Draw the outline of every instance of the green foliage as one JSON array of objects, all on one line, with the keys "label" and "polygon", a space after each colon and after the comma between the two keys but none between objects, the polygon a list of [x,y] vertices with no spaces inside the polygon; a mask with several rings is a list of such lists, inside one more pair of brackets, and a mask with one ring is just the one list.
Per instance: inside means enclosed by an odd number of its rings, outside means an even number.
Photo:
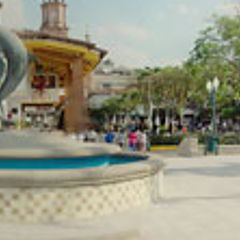
[{"label": "green foliage", "polygon": [[199,133],[197,137],[198,137],[198,143],[201,144],[206,144],[206,135],[201,133]]},{"label": "green foliage", "polygon": [[204,104],[205,99],[207,99],[206,82],[213,79],[216,75],[220,81],[220,87],[218,91],[217,98],[218,105],[222,106],[231,105],[235,101],[240,101],[240,22],[240,18],[237,14],[233,16],[214,16],[212,24],[203,31],[200,34],[199,38],[195,41],[195,45],[192,51],[190,52],[190,56],[184,67],[193,77],[195,79],[192,97],[200,104]]},{"label": "green foliage", "polygon": [[121,112],[124,113],[129,113],[134,110],[135,110],[137,106],[141,101],[141,97],[139,91],[135,90],[129,90],[121,95],[115,96],[108,99],[104,101],[101,111],[109,115],[114,115]]},{"label": "green foliage", "polygon": [[160,136],[155,136],[151,137],[150,142],[151,140],[151,145],[179,145],[184,138],[185,137],[184,135],[178,136],[173,135],[169,136],[168,136],[158,135]]},{"label": "green foliage", "polygon": [[152,76],[152,86],[153,84],[152,93],[154,105],[161,106],[168,108],[178,108],[185,107],[188,98],[188,94],[191,89],[192,83],[192,79],[188,72],[183,69],[176,67],[166,67],[157,73]]},{"label": "green foliage", "polygon": [[230,135],[226,135],[221,137],[220,140],[220,144],[231,145],[239,145],[240,143],[240,135],[238,134],[234,134]]},{"label": "green foliage", "polygon": [[[230,134],[232,135],[227,134],[219,136],[219,144],[222,145],[240,145],[240,135],[236,133],[237,134]],[[198,137],[198,142],[201,144],[206,144],[206,135],[204,134],[199,134]]]},{"label": "green foliage", "polygon": [[233,118],[235,117],[237,113],[236,108],[232,107],[228,107],[230,108],[223,108],[222,111],[222,117],[225,119]]},{"label": "green foliage", "polygon": [[178,67],[166,67],[161,69],[159,68],[146,68],[141,71],[138,71],[138,87],[140,95],[140,102],[144,105],[146,109],[150,109],[148,108],[151,101],[155,106],[160,107],[171,109],[175,111],[179,108],[185,107],[192,86],[193,80],[190,75],[185,69]]},{"label": "green foliage", "polygon": [[138,69],[137,71],[138,91],[140,95],[140,102],[145,108],[145,110],[149,108],[149,101],[152,99],[149,99],[149,95],[153,96],[152,95],[152,91],[155,87],[152,82],[152,76],[160,71],[161,71],[161,69],[157,67],[154,68],[146,67],[143,69]]},{"label": "green foliage", "polygon": [[89,109],[89,112],[88,112],[91,119],[91,121],[96,128],[100,128],[98,127],[102,128],[104,127],[105,119],[105,113],[101,110],[103,109]]},{"label": "green foliage", "polygon": [[139,92],[140,91],[134,90],[130,90],[121,95],[120,100],[120,107],[123,112],[130,112],[136,109],[137,105],[141,103],[141,96]]},{"label": "green foliage", "polygon": [[[191,102],[200,109],[205,108],[208,103],[209,98],[209,94],[206,89],[206,84],[209,80],[213,80],[217,76],[221,82],[217,94],[217,106],[219,109],[224,108],[228,108],[237,104],[240,100],[240,18],[238,14],[232,16],[214,16],[210,25],[202,31],[196,41],[188,59],[182,67],[146,68],[137,70],[137,90],[131,90],[119,96],[114,97],[105,101],[103,105],[102,111],[107,114],[113,115],[120,112],[128,113],[135,110],[137,105],[142,104],[145,108],[145,110],[149,110],[150,102],[152,102],[155,106],[173,110],[175,116],[178,109],[186,107],[187,103]],[[229,110],[224,110],[222,113],[224,117],[233,116],[233,111],[230,115]]]},{"label": "green foliage", "polygon": [[161,125],[163,126],[159,126],[159,131],[160,135],[163,135],[168,132],[168,130],[165,125]]},{"label": "green foliage", "polygon": [[119,96],[115,96],[115,97],[110,98],[104,101],[102,108],[102,111],[106,113],[107,114],[112,115],[117,114],[120,110],[121,112],[121,98]]}]

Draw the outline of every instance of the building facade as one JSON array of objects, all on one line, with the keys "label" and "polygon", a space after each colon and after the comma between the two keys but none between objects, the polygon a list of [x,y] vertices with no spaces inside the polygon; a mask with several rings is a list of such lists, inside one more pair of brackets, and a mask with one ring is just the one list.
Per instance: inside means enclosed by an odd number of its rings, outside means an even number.
[{"label": "building facade", "polygon": [[92,74],[92,81],[90,90],[89,103],[89,108],[100,108],[104,101],[114,96],[119,95],[126,91],[126,90],[135,89],[137,85],[137,77],[136,72],[132,69],[122,66],[116,66],[111,60],[107,59],[100,64]]},{"label": "building facade", "polygon": [[17,116],[19,122],[25,121],[29,118],[31,122],[46,122],[51,115],[55,107],[63,104],[65,127],[68,132],[77,132],[86,128],[87,116],[87,107],[86,100],[89,76],[105,55],[107,51],[98,48],[95,44],[77,39],[72,39],[67,36],[68,29],[66,23],[66,5],[64,1],[54,0],[55,1],[45,0],[42,4],[42,23],[39,31],[28,31],[16,32],[22,40],[28,51],[30,63],[28,73],[21,85],[7,100],[8,112]]}]

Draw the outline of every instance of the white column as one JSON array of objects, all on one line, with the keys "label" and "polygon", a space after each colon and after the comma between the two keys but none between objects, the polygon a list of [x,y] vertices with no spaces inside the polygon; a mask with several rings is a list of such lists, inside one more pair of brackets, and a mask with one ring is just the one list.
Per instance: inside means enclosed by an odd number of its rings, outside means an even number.
[{"label": "white column", "polygon": [[22,118],[22,116],[21,103],[18,107],[18,130],[21,130]]},{"label": "white column", "polygon": [[6,100],[3,100],[2,103],[2,112],[3,110],[2,114],[3,118],[5,118],[6,120],[8,113],[8,105]]},{"label": "white column", "polygon": [[169,127],[169,109],[165,109],[165,126],[167,130]]}]

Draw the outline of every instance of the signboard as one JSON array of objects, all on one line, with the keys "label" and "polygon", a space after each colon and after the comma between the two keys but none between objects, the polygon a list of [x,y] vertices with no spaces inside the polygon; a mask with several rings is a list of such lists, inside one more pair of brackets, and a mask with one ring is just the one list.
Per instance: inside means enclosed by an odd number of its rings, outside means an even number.
[{"label": "signboard", "polygon": [[47,74],[37,74],[33,76],[32,84],[32,88],[35,89],[39,89],[37,90],[43,91],[45,89],[52,89],[56,88],[56,77],[55,75]]}]

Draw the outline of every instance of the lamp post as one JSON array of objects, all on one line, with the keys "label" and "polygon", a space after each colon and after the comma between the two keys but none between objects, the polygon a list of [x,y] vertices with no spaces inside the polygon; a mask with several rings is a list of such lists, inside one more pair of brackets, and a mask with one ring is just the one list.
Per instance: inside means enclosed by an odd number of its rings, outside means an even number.
[{"label": "lamp post", "polygon": [[213,134],[215,135],[217,134],[216,117],[216,93],[219,86],[219,81],[217,77],[215,77],[213,81],[208,81],[206,86],[207,88],[207,89],[211,95],[212,114],[212,126]]},{"label": "lamp post", "polygon": [[218,140],[216,139],[217,135],[216,115],[216,93],[219,86],[219,81],[217,77],[215,77],[213,81],[208,81],[206,85],[206,87],[211,96],[212,114],[212,135],[211,139],[208,143],[208,150],[213,152],[217,153],[217,142]]}]

